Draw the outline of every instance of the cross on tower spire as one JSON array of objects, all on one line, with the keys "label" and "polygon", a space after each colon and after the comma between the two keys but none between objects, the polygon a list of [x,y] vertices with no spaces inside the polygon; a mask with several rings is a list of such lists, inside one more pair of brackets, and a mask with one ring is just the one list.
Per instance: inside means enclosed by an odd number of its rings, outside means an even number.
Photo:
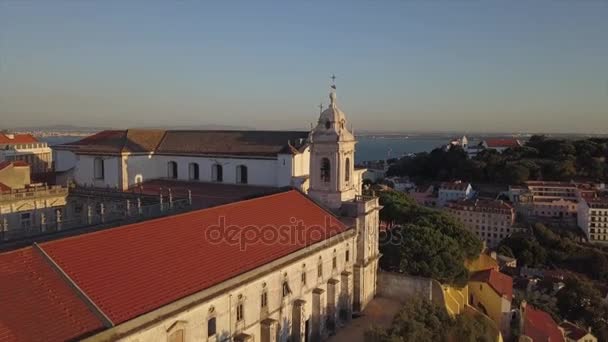
[{"label": "cross on tower spire", "polygon": [[335,74],[331,74],[333,75],[329,78],[332,80],[332,84],[331,87],[332,89],[336,89],[335,81],[336,77]]}]

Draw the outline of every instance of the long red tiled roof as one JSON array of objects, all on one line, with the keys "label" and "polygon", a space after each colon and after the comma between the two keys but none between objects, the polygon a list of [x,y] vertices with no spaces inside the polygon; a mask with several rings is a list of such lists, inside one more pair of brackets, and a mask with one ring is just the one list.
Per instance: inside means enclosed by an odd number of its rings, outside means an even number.
[{"label": "long red tiled roof", "polygon": [[[286,192],[129,225],[41,244],[42,248],[59,266],[115,324],[123,322],[252,270],[305,247],[346,231],[347,227],[336,218],[299,192],[292,190]],[[212,225],[217,225],[223,216],[226,226],[249,227],[282,227],[293,236],[296,231],[307,232],[295,235],[303,237],[287,243],[274,240],[266,242],[258,241],[247,244],[244,249],[238,244],[225,240],[211,241],[207,233]],[[294,227],[294,221],[302,221],[300,228]]]},{"label": "long red tiled roof", "polygon": [[0,144],[20,144],[35,143],[39,142],[37,139],[30,134],[14,134],[14,136],[11,140],[8,135],[0,133]]},{"label": "long red tiled roof", "polygon": [[562,332],[556,323],[549,314],[544,311],[535,308],[531,305],[525,305],[524,314],[524,334],[529,337],[535,342],[566,342]]},{"label": "long red tiled roof", "polygon": [[79,298],[76,294],[50,266],[40,253],[31,247],[0,254],[0,341],[56,341],[73,340],[102,328],[102,324]]},{"label": "long red tiled roof", "polygon": [[512,298],[513,288],[513,279],[509,276],[502,273],[494,269],[485,270],[473,273],[470,278],[471,281],[475,281],[487,283],[493,289],[501,296],[505,297],[509,300],[513,299]]},{"label": "long red tiled roof", "polygon": [[0,192],[6,192],[11,191],[11,187],[10,187],[5,184],[0,182]]},{"label": "long red tiled roof", "polygon": [[514,138],[491,138],[485,140],[486,145],[491,148],[512,147],[522,146],[519,140]]}]

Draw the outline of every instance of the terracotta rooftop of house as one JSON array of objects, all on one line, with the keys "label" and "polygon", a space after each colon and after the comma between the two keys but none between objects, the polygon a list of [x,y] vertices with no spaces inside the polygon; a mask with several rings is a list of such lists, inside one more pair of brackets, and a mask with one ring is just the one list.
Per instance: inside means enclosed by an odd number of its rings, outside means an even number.
[{"label": "terracotta rooftop of house", "polygon": [[464,191],[468,188],[469,184],[470,183],[457,181],[455,182],[442,182],[439,189],[442,190],[453,190]]},{"label": "terracotta rooftop of house", "polygon": [[489,148],[495,148],[514,147],[521,146],[521,142],[517,139],[513,138],[492,138],[484,140],[486,144]]},{"label": "terracotta rooftop of house", "polygon": [[0,144],[20,144],[35,143],[39,142],[37,139],[30,134],[4,134],[0,133]]},{"label": "terracotta rooftop of house", "polygon": [[498,210],[505,210],[509,211],[513,209],[511,205],[501,200],[485,199],[480,198],[478,199],[463,199],[452,202],[447,205],[451,208],[458,209],[471,208],[476,211],[479,210],[479,211],[491,209]]},{"label": "terracotta rooftop of house", "polygon": [[[38,246],[91,300],[112,323],[118,324],[218,284],[348,230],[346,225],[298,191],[292,190],[280,193],[220,206],[209,208],[43,243]],[[32,247],[19,251],[23,256],[8,253],[0,254],[0,268],[1,272],[0,293],[10,296],[0,296],[0,337],[12,334],[35,334],[35,338],[23,338],[27,340],[43,339],[62,340],[98,329],[100,325],[69,290],[65,282],[49,268],[50,260],[44,260]],[[287,243],[252,241],[242,246],[239,240],[220,239],[215,242],[208,233],[210,228],[223,222],[225,226],[248,227],[276,227],[295,239]],[[302,225],[294,224],[294,218]]]},{"label": "terracotta rooftop of house", "polygon": [[570,339],[577,341],[581,339],[589,333],[590,332],[570,322],[566,321],[565,321],[558,325],[564,330],[564,332],[565,336]]},{"label": "terracotta rooftop of house", "polygon": [[489,269],[473,273],[470,278],[470,281],[474,281],[487,283],[497,293],[501,296],[505,297],[509,300],[513,299],[512,298],[513,288],[513,280],[511,277],[500,272],[495,269]]},{"label": "terracotta rooftop of house", "polygon": [[215,155],[258,156],[270,157],[285,153],[298,153],[303,147],[307,146],[309,132],[303,131],[246,131],[168,130],[134,129],[114,130],[103,131],[78,141],[55,146],[56,149],[72,151],[76,153],[103,154],[137,153],[146,153],[188,155]]},{"label": "terracotta rooftop of house", "polygon": [[535,308],[530,304],[524,306],[524,326],[523,333],[535,342],[566,342],[562,332],[556,323],[549,314],[544,311]]},{"label": "terracotta rooftop of house", "polygon": [[69,286],[33,246],[22,249],[0,254],[0,321],[0,341],[54,341],[75,340],[86,335],[91,332],[101,329],[103,325]]}]

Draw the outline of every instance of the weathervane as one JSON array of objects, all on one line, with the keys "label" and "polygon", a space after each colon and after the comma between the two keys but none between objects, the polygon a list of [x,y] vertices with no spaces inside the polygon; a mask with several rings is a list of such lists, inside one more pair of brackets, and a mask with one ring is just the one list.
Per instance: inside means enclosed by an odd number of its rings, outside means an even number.
[{"label": "weathervane", "polygon": [[336,89],[335,81],[336,77],[335,74],[331,74],[333,75],[329,78],[332,80],[332,84],[331,87],[332,89]]},{"label": "weathervane", "polygon": [[319,105],[320,113],[322,113],[323,109],[323,105],[321,102]]}]

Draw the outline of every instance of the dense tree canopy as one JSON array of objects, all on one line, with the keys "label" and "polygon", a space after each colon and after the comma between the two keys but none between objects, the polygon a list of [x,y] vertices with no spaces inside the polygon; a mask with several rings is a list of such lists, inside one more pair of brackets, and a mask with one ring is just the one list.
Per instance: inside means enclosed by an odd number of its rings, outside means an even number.
[{"label": "dense tree canopy", "polygon": [[469,231],[447,214],[439,211],[419,206],[413,200],[403,193],[392,191],[380,192],[380,201],[383,207],[380,213],[381,221],[386,224],[389,229],[382,233],[380,247],[383,256],[380,262],[382,268],[387,270],[396,271],[418,276],[431,277],[445,283],[464,285],[469,277],[464,264],[465,259],[476,258],[480,253],[482,246],[481,242]]},{"label": "dense tree canopy", "polygon": [[372,328],[365,333],[365,342],[392,342],[417,341],[494,341],[496,333],[488,320],[481,316],[460,315],[455,318],[450,317],[444,308],[436,305],[427,300],[417,299],[411,299],[395,317],[390,328],[386,329]]},{"label": "dense tree canopy", "polygon": [[603,282],[608,282],[608,253],[591,245],[582,244],[573,240],[565,234],[560,236],[554,232],[543,224],[535,224],[533,228],[533,235],[523,234],[515,234],[503,240],[499,246],[498,251],[510,256],[517,257],[519,265],[525,266],[546,268],[555,266],[584,274],[592,279]]},{"label": "dense tree canopy", "polygon": [[529,180],[554,180],[569,181],[576,177],[598,181],[608,181],[608,165],[606,161],[608,154],[608,139],[595,138],[580,140],[548,139],[543,136],[533,136],[524,146],[507,149],[502,154],[494,150],[485,150],[481,152],[473,159],[469,159],[462,147],[456,146],[446,151],[442,148],[436,149],[429,153],[421,153],[411,157],[404,157],[390,167],[387,176],[409,176],[415,179],[438,180],[448,180],[459,179],[469,181],[516,184]]}]

